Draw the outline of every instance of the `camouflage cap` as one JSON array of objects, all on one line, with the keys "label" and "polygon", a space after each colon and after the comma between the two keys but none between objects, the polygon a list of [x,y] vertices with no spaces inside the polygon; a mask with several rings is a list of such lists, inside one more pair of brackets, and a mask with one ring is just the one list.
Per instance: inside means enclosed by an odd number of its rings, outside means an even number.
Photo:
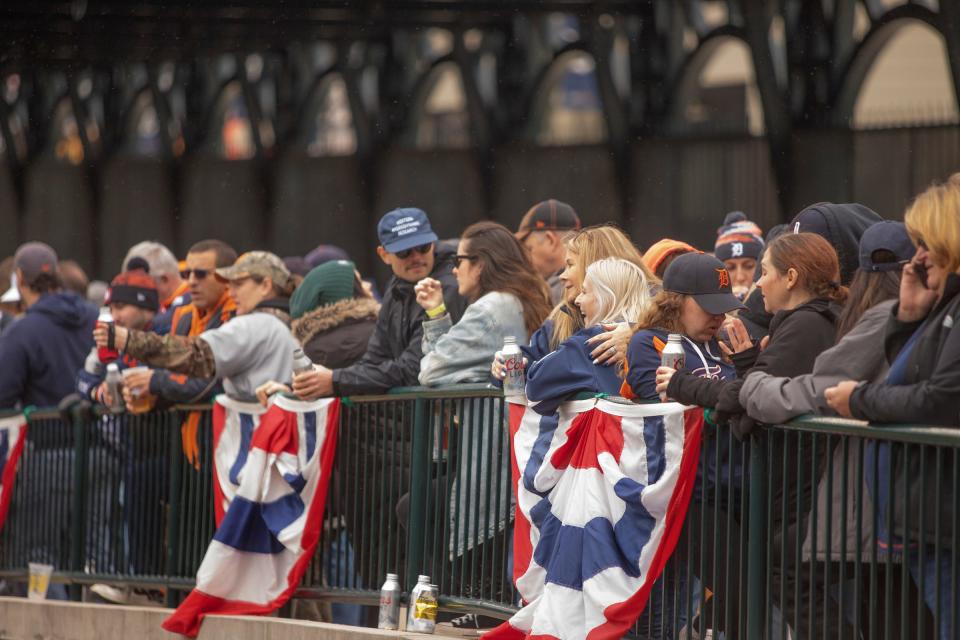
[{"label": "camouflage cap", "polygon": [[232,266],[215,269],[215,273],[218,279],[226,281],[236,280],[241,278],[253,276],[262,277],[269,277],[274,284],[282,287],[290,277],[290,273],[280,258],[274,254],[266,251],[251,251],[241,255]]}]

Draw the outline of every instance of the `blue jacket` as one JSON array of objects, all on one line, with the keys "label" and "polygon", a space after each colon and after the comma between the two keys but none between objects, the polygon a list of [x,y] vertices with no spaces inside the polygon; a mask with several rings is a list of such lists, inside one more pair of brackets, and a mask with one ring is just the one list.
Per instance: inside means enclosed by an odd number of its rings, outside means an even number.
[{"label": "blue jacket", "polygon": [[587,344],[587,340],[605,331],[602,326],[596,325],[581,330],[559,345],[557,349],[534,362],[527,370],[526,395],[533,409],[543,415],[552,415],[559,405],[579,392],[592,392],[619,395],[622,380],[617,372],[617,368],[594,364],[590,353],[596,347]]},{"label": "blue jacket", "polygon": [[[637,401],[659,401],[659,396],[656,392],[655,373],[661,362],[661,352],[667,341],[668,332],[660,329],[643,329],[636,332],[630,341],[627,352],[628,371],[626,379]],[[685,370],[695,376],[720,380],[735,379],[736,375],[734,366],[721,358],[719,346],[715,339],[708,343],[696,343],[697,350],[689,340],[681,340],[685,354]],[[703,361],[706,360],[706,369]]]},{"label": "blue jacket", "polygon": [[5,332],[0,343],[0,408],[12,408],[29,406],[48,407],[55,406],[61,399],[74,391],[75,374],[83,365],[85,357],[94,344],[92,334],[97,317],[97,310],[73,292],[59,292],[42,295],[37,302],[28,309],[25,315]]},{"label": "blue jacket", "polygon": [[170,333],[172,329],[172,323],[175,312],[180,307],[191,304],[192,297],[189,291],[186,291],[174,299],[167,309],[157,314],[152,321],[152,331],[160,335],[166,335]]}]

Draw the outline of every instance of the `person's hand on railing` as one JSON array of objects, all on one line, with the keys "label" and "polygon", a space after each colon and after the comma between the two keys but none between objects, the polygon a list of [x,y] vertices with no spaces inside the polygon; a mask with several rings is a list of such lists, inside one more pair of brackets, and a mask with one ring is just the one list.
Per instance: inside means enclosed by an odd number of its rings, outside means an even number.
[{"label": "person's hand on railing", "polygon": [[332,395],[333,389],[332,370],[320,365],[314,364],[312,371],[305,372],[295,375],[293,379],[292,390],[295,395],[302,400],[311,400]]},{"label": "person's hand on railing", "polygon": [[[127,329],[119,326],[114,323],[105,323],[97,322],[93,332],[93,337],[97,347],[107,347],[122,351],[125,349],[128,333]],[[109,336],[112,327],[114,335],[114,340],[113,345],[109,345]]]},{"label": "person's hand on railing", "polygon": [[660,366],[656,369],[656,390],[662,401],[666,402],[668,399],[666,394],[667,388],[673,376],[676,372],[674,368]]},{"label": "person's hand on railing", "polygon": [[852,418],[850,407],[850,398],[854,390],[860,383],[857,381],[847,380],[840,382],[835,386],[826,389],[824,393],[828,405],[841,416],[847,418]]},{"label": "person's hand on railing", "polygon": [[97,387],[97,389],[92,396],[100,403],[109,407],[113,405],[114,400],[112,395],[109,390],[109,386],[104,382]]},{"label": "person's hand on railing", "polygon": [[[496,351],[491,364],[491,375],[498,380],[504,380],[506,373],[505,362],[501,351]],[[524,356],[523,361],[523,366],[525,370],[529,363],[528,359]]]},{"label": "person's hand on railing", "polygon": [[271,380],[257,387],[255,394],[259,402],[262,406],[266,407],[269,401],[269,397],[276,393],[290,393],[291,389],[287,385]]},{"label": "person's hand on railing", "polygon": [[415,285],[416,302],[427,311],[431,311],[444,305],[442,286],[438,280],[429,277],[421,280]]},{"label": "person's hand on railing", "polygon": [[634,331],[628,322],[603,324],[605,331],[587,340],[587,344],[596,346],[591,353],[594,364],[601,364],[610,366],[622,363],[625,359],[628,346]]}]

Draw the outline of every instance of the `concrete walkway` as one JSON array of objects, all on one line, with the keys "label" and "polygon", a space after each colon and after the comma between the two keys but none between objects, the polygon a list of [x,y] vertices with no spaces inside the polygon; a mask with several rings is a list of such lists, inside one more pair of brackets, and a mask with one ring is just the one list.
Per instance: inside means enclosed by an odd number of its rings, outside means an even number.
[{"label": "concrete walkway", "polygon": [[[53,601],[32,601],[22,598],[0,597],[0,640],[99,640],[103,639],[134,640],[169,640],[180,637],[162,630],[159,624],[173,611],[168,609]],[[208,616],[204,620],[198,640],[342,640],[362,638],[426,638],[465,637],[462,635],[433,635],[381,630],[325,623],[252,616]]]}]

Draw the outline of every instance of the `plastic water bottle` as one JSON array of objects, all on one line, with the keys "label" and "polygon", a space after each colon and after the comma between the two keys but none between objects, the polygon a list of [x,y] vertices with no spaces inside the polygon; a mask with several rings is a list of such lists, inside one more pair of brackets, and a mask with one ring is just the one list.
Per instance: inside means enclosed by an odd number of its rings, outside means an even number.
[{"label": "plastic water bottle", "polygon": [[111,403],[109,406],[109,412],[116,414],[123,413],[125,409],[125,404],[121,393],[122,377],[117,364],[112,362],[107,365],[107,370],[105,380],[111,399]]}]

